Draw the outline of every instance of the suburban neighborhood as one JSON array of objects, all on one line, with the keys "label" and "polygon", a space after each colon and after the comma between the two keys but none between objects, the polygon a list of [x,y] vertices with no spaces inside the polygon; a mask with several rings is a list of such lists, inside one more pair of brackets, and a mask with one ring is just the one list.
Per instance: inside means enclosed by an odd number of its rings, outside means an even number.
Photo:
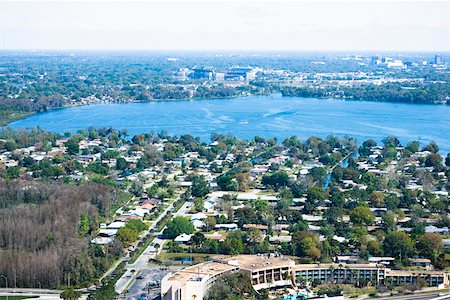
[{"label": "suburban neighborhood", "polygon": [[[351,286],[367,290],[367,294],[402,293],[427,289],[441,290],[449,287],[449,230],[449,157],[442,159],[435,144],[422,145],[414,141],[404,146],[394,137],[386,137],[380,145],[370,139],[358,147],[354,139],[330,137],[323,139],[312,137],[302,142],[295,136],[282,141],[257,137],[253,141],[239,140],[231,136],[213,134],[208,144],[188,135],[178,137],[144,134],[128,139],[125,132],[108,129],[90,129],[71,136],[49,135],[51,142],[20,147],[16,138],[1,139],[0,170],[11,179],[48,178],[76,183],[93,180],[112,186],[117,197],[119,192],[127,195],[117,208],[89,232],[90,243],[107,252],[111,244],[120,244],[122,254],[101,278],[115,281],[115,293],[128,299],[132,291],[134,298],[190,299],[195,295],[201,300],[221,277],[244,272],[255,292],[273,298],[299,294],[318,297],[333,287],[333,295],[352,294]],[[88,217],[81,215],[80,224]]]}]

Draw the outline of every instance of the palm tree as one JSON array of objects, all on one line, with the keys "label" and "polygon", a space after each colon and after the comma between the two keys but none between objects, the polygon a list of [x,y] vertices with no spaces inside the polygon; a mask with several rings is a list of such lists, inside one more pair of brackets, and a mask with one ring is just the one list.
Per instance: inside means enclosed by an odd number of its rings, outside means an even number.
[{"label": "palm tree", "polygon": [[357,271],[353,269],[351,271],[352,281],[356,279],[356,286],[360,287],[359,286],[359,281],[356,275],[357,275]]},{"label": "palm tree", "polygon": [[328,269],[328,270],[330,274],[329,278],[328,276],[328,281],[334,282],[334,271],[335,269],[333,265],[331,265]]},{"label": "palm tree", "polygon": [[284,275],[283,278],[284,276],[284,280],[289,280],[287,281],[292,280],[292,278],[291,274],[287,271],[285,271],[283,275]]}]

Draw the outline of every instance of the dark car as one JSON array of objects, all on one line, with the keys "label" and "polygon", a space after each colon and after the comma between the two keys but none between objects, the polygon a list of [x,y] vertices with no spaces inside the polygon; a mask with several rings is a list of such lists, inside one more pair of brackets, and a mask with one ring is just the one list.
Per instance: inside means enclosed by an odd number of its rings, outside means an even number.
[{"label": "dark car", "polygon": [[137,299],[140,300],[147,300],[148,299],[146,294],[141,294],[139,298]]}]

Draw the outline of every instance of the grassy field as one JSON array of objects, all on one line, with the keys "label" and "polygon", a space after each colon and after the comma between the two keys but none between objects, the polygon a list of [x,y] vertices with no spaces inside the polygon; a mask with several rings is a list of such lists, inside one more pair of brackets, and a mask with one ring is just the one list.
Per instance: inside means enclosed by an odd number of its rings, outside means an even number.
[{"label": "grassy field", "polygon": [[[9,296],[8,295],[8,300],[17,300],[24,299],[39,298],[39,296]],[[0,300],[6,300],[7,298],[6,296],[0,296]]]},{"label": "grassy field", "polygon": [[184,264],[186,265],[195,264],[203,262],[208,259],[211,255],[212,254],[194,253],[180,253],[162,252],[155,258],[161,262],[176,261],[188,257],[192,258],[192,262],[186,263]]}]

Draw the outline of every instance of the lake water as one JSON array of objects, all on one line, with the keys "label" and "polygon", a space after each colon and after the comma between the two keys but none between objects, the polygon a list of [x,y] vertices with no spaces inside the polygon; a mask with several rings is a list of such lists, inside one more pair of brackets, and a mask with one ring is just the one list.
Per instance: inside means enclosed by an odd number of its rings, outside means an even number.
[{"label": "lake water", "polygon": [[359,142],[372,138],[378,141],[387,136],[392,135],[396,136],[404,143],[411,140],[418,140],[425,144],[432,140],[438,143],[443,153],[450,152],[450,106],[402,104],[353,101],[315,99],[274,95],[275,96],[257,96],[229,99],[182,101],[169,101],[121,104],[104,104],[69,108],[33,115],[27,118],[13,122],[8,126],[13,128],[40,127],[47,130],[63,133],[67,131],[75,132],[79,129],[85,129],[90,126],[99,127],[113,127],[117,129],[127,129],[131,135],[148,132],[156,133],[166,129],[171,135],[191,134],[198,137],[208,142],[212,131],[225,134],[230,133],[240,138],[250,139],[257,135],[268,138],[275,137],[281,140],[289,136],[296,135],[303,139],[313,135],[323,137],[330,135],[355,137]]}]

